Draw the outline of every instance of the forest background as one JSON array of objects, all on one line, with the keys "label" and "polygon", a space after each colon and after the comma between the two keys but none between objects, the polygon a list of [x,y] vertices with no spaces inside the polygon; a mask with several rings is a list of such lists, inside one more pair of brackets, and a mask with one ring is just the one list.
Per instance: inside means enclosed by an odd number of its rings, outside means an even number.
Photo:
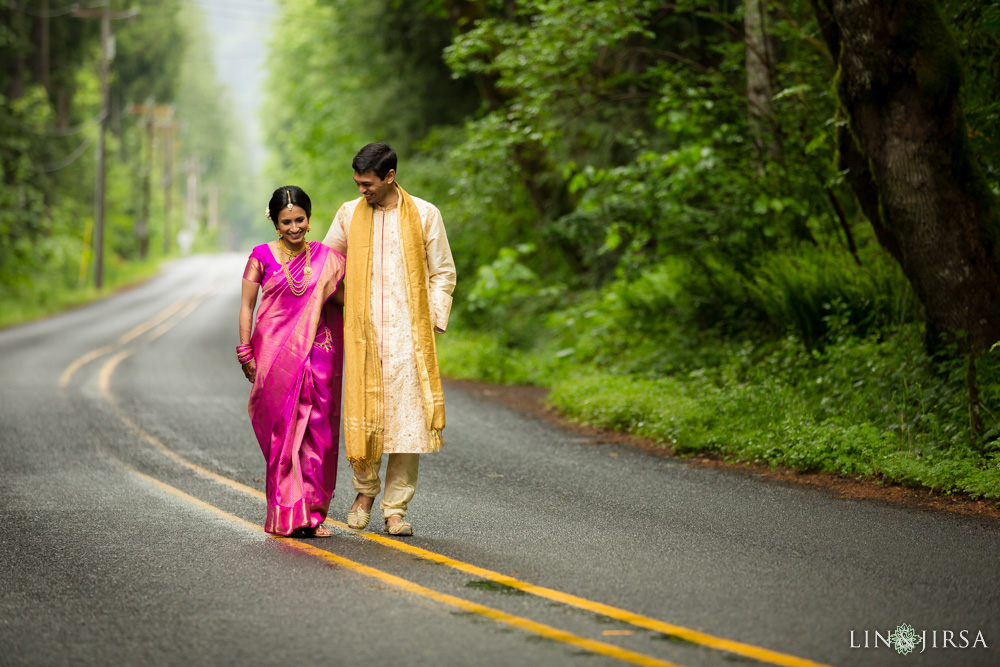
[{"label": "forest background", "polygon": [[[229,91],[220,85],[211,53],[204,12],[185,0],[84,2],[0,0],[0,212],[0,327],[20,322],[85,302],[157,273],[160,261],[180,251],[210,251],[220,246],[237,247],[265,230],[252,213],[259,208],[246,193],[258,190],[240,117],[233,112]],[[98,290],[94,276],[95,153],[101,121],[106,116],[106,180],[104,285]],[[107,111],[103,110],[100,75],[102,54],[100,11],[107,5],[114,16]]]},{"label": "forest background", "polygon": [[[211,69],[154,48],[192,34],[178,3],[165,0],[148,11],[165,22],[149,34],[125,25],[115,68],[129,55],[125,31],[136,30],[134,57],[150,69],[119,70],[119,100],[172,102],[191,134],[180,149],[223,194],[227,219],[199,222],[199,244],[239,246],[265,231],[256,212],[274,184],[297,183],[317,203],[312,227],[323,229],[341,201],[356,197],[348,164],[359,146],[386,140],[400,153],[399,180],[410,192],[436,203],[443,213],[460,275],[451,325],[438,342],[443,371],[453,377],[550,387],[549,402],[573,419],[645,436],[676,452],[848,475],[986,498],[1000,498],[1000,266],[1000,2],[909,0],[852,8],[839,0],[614,0],[283,0],[269,49],[269,77],[262,115],[269,151],[264,187],[245,174],[224,96],[194,93],[212,88]],[[31,302],[38,281],[76,289],[89,192],[84,166],[48,171],[31,167],[68,154],[76,140],[19,131],[75,126],[95,116],[93,68],[79,65],[58,80],[72,82],[74,103],[67,107],[55,86],[5,71],[1,285],[4,302]],[[142,214],[142,125],[125,120],[117,133],[114,258],[125,270],[141,257],[133,223]],[[19,32],[8,30],[5,58],[24,57],[15,39],[31,41],[32,20]],[[94,30],[78,20],[77,53],[94,53]],[[163,244],[151,213],[149,257]],[[16,4],[0,0],[8,17],[16,18]]]}]

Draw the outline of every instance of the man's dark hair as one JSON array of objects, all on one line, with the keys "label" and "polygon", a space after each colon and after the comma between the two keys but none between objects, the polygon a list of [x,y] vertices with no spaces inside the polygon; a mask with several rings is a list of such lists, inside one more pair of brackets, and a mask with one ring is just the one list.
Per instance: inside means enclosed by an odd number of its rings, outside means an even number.
[{"label": "man's dark hair", "polygon": [[373,171],[380,180],[384,179],[390,170],[395,170],[397,166],[397,156],[393,148],[385,142],[368,143],[357,153],[352,162],[352,166],[355,173],[361,174]]}]

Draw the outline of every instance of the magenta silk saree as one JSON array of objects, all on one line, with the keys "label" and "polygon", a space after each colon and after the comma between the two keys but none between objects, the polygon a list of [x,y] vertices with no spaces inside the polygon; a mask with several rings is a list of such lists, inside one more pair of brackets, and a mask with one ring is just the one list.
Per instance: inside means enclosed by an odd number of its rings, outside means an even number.
[{"label": "magenta silk saree", "polygon": [[[342,308],[330,300],[344,274],[345,257],[318,242],[310,242],[311,272],[304,294],[293,295],[285,274],[267,244],[255,247],[247,264],[243,279],[261,283],[261,297],[251,341],[257,368],[247,410],[266,463],[266,532],[287,536],[296,530],[316,527],[325,520],[335,486],[339,443],[343,350]],[[303,284],[306,254],[302,252],[287,265],[293,281]]]}]

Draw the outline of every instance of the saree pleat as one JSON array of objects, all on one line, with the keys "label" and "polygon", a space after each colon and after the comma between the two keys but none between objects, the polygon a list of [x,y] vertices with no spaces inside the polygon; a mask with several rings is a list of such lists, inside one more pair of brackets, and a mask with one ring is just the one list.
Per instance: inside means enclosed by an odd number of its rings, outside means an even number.
[{"label": "saree pleat", "polygon": [[[282,270],[275,272],[264,285],[256,324],[251,341],[257,363],[257,372],[248,407],[252,424],[267,465],[266,480],[267,515],[264,528],[269,533],[288,535],[299,529],[316,527],[325,520],[334,489],[338,456],[343,345],[341,308],[328,301],[343,276],[344,257],[315,242],[311,246],[313,272],[306,293],[293,295]],[[288,265],[295,280],[302,281],[304,264],[301,254]]]}]

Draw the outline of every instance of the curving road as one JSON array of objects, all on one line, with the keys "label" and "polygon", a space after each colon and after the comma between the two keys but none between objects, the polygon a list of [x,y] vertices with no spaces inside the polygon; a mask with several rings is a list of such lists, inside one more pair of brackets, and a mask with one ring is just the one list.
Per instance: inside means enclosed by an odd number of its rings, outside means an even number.
[{"label": "curving road", "polygon": [[[1000,663],[1000,525],[830,495],[640,453],[543,424],[449,386],[445,450],[422,459],[420,487],[409,513],[418,535],[407,540],[341,529],[353,495],[343,459],[331,518],[335,536],[325,540],[274,539],[261,533],[263,462],[246,415],[247,384],[233,358],[242,256],[213,256],[179,260],[146,285],[58,317],[0,333],[0,665],[205,664],[606,665],[994,665]],[[909,656],[898,653],[903,623],[926,635]]]}]

